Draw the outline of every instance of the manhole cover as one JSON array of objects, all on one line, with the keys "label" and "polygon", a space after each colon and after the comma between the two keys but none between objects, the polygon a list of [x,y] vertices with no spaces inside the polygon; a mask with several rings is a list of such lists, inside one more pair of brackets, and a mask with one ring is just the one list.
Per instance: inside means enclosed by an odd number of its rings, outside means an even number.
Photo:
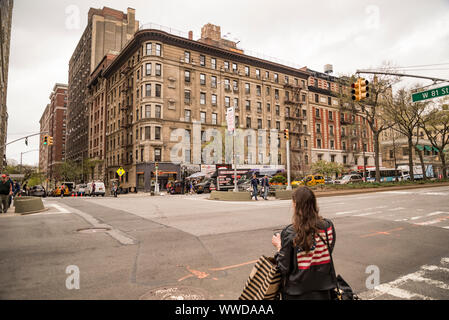
[{"label": "manhole cover", "polygon": [[161,288],[156,288],[141,296],[139,300],[205,300],[207,295],[206,292],[201,289],[189,287],[159,287]]},{"label": "manhole cover", "polygon": [[95,233],[106,232],[110,230],[109,228],[86,228],[82,229],[78,229],[77,232],[82,233]]}]

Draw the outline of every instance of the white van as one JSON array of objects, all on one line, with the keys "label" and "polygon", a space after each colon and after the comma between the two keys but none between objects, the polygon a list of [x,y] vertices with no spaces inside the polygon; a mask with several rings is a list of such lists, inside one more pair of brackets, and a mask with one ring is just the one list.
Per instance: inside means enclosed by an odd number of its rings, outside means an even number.
[{"label": "white van", "polygon": [[85,190],[85,194],[91,196],[95,196],[100,195],[104,197],[105,193],[105,186],[103,182],[99,181],[96,181],[94,182],[95,186],[95,190],[93,193],[92,187],[93,183],[92,182],[88,183],[86,188]]}]

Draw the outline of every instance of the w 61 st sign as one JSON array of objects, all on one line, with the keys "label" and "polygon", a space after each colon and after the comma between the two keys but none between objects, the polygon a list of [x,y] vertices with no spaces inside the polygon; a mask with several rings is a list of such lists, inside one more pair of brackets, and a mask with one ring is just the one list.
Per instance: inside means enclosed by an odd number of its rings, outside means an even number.
[{"label": "w 61 st sign", "polygon": [[412,101],[415,102],[419,101],[424,100],[441,97],[442,96],[449,95],[449,86],[445,86],[445,87],[438,88],[422,92],[412,94]]}]

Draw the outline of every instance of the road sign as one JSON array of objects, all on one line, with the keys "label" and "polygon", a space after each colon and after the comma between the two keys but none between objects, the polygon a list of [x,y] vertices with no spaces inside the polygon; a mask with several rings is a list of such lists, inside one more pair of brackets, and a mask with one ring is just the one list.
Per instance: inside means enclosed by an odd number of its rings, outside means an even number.
[{"label": "road sign", "polygon": [[415,102],[439,97],[447,95],[449,95],[449,86],[444,86],[446,87],[442,87],[417,93],[412,94],[412,101]]},{"label": "road sign", "polygon": [[125,170],[121,167],[116,171],[117,173],[120,177],[124,175],[125,174]]}]

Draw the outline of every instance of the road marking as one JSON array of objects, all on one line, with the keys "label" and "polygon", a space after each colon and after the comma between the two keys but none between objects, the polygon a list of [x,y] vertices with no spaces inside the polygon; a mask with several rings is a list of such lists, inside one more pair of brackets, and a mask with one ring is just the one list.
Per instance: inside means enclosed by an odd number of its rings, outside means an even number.
[{"label": "road marking", "polygon": [[382,294],[386,294],[405,299],[409,300],[411,299],[434,300],[432,298],[415,293],[402,289],[397,288],[392,286],[388,284],[381,284],[383,285],[376,286],[374,290],[381,292]]},{"label": "road marking", "polygon": [[360,236],[362,238],[369,237],[377,235],[389,235],[393,232],[403,230],[403,229],[404,228],[400,227],[395,229],[384,231],[380,231],[364,235]]},{"label": "road marking", "polygon": [[421,225],[429,225],[438,223],[447,219],[449,219],[449,216],[445,216],[447,217],[444,217],[437,219],[423,222],[417,223],[414,224]]},{"label": "road marking", "polygon": [[137,241],[121,231],[112,227],[112,226],[105,224],[99,223],[101,222],[94,217],[86,213],[72,207],[70,207],[70,212],[71,212],[80,216],[93,226],[93,227],[98,228],[106,228],[111,229],[105,233],[109,234],[112,238],[113,238],[119,242],[124,245],[130,245],[135,244],[138,242]]},{"label": "road marking", "polygon": [[50,206],[54,207],[59,210],[59,212],[63,213],[67,213],[71,212],[69,211],[65,208],[64,208],[57,204],[48,204],[48,206]]},{"label": "road marking", "polygon": [[441,228],[448,229],[449,229],[449,226],[445,226],[447,227],[443,227]]},{"label": "road marking", "polygon": [[396,211],[402,210],[406,209],[402,207],[398,207],[396,208],[388,209],[388,211]]},{"label": "road marking", "polygon": [[376,211],[374,212],[370,212],[356,215],[353,216],[367,216],[379,213],[382,213],[382,211]]},{"label": "road marking", "polygon": [[416,220],[421,218],[424,216],[418,216],[410,218],[410,220]]},{"label": "road marking", "polygon": [[341,215],[349,213],[354,213],[360,211],[358,210],[354,210],[350,211],[347,211],[334,213],[337,215]]},{"label": "road marking", "polygon": [[[435,270],[447,272],[449,273],[449,269],[447,268],[437,266],[433,265],[425,265],[421,267],[422,269],[430,271],[437,271]],[[443,260],[442,258],[442,262],[443,264]]]},{"label": "road marking", "polygon": [[255,260],[251,261],[235,265],[228,266],[219,268],[211,268],[208,270],[215,271],[222,271],[235,268],[242,266],[248,265],[249,264],[253,264],[257,262],[259,260]]},{"label": "road marking", "polygon": [[437,211],[433,212],[432,212],[426,215],[427,216],[432,216],[441,214],[445,213],[449,213],[449,212]]}]

